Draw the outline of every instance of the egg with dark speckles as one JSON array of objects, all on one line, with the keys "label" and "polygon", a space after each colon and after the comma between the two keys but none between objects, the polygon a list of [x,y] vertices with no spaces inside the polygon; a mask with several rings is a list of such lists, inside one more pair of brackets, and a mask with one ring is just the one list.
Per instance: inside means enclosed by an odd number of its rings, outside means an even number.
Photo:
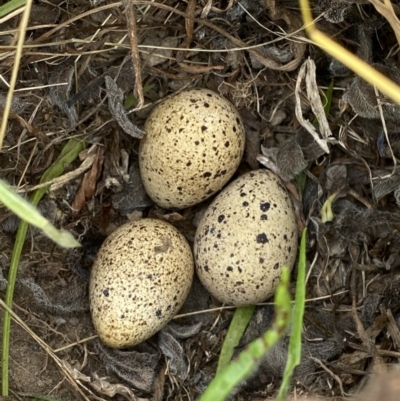
[{"label": "egg with dark speckles", "polygon": [[89,288],[90,307],[93,323],[99,337],[106,345],[116,348],[126,348],[145,341],[167,324],[176,314],[184,302],[189,292],[194,272],[194,264],[191,248],[182,234],[170,224],[156,219],[144,219],[127,223],[117,229],[105,240],[98,253],[92,269]]},{"label": "egg with dark speckles", "polygon": [[157,205],[169,209],[181,209],[200,203],[221,189],[229,180],[237,169],[243,155],[245,143],[245,134],[240,115],[230,102],[213,91],[206,89],[195,89],[182,92],[175,96],[164,101],[153,110],[146,121],[144,129],[146,134],[141,141],[139,153],[139,164],[143,183],[147,193]]},{"label": "egg with dark speckles", "polygon": [[278,177],[268,170],[263,169],[244,174],[229,185],[217,196],[207,209],[197,228],[194,244],[194,255],[197,275],[207,290],[220,301],[235,306],[256,304],[265,300],[273,295],[280,279],[281,271],[284,266],[292,268],[296,258],[298,243],[297,229],[292,203],[286,190]]}]

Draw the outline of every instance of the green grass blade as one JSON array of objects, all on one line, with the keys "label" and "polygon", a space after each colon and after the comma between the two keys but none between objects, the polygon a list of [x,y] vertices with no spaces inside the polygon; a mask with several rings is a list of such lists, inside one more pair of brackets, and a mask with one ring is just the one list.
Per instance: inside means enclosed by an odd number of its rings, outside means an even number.
[{"label": "green grass blade", "polygon": [[293,308],[291,334],[289,344],[288,357],[283,377],[277,399],[277,401],[281,401],[285,400],[290,383],[295,367],[299,365],[301,361],[302,339],[302,334],[303,318],[304,314],[306,293],[305,289],[306,269],[306,249],[307,227],[303,231],[300,246],[297,280],[296,285],[295,304]]},{"label": "green grass blade", "polygon": [[70,233],[61,230],[57,230],[33,205],[19,195],[7,184],[4,181],[0,180],[0,201],[16,215],[30,224],[42,230],[45,234],[53,239],[58,245],[66,247],[79,247],[80,245]]},{"label": "green grass blade", "polygon": [[250,375],[258,365],[265,354],[284,334],[290,320],[291,307],[289,286],[290,278],[290,269],[284,268],[282,272],[281,280],[277,288],[275,295],[275,317],[271,328],[265,332],[263,336],[250,343],[246,350],[240,353],[239,357],[222,370],[211,382],[201,397],[199,401],[222,401],[226,399],[235,387]]},{"label": "green grass blade", "polygon": [[0,17],[2,17],[23,6],[26,2],[26,0],[11,0],[0,7]]},{"label": "green grass blade", "polygon": [[224,368],[229,365],[232,358],[235,347],[238,345],[240,340],[254,313],[255,306],[245,306],[243,307],[239,307],[236,309],[228,330],[228,331],[223,343],[219,359],[217,369],[217,374]]},{"label": "green grass blade", "polygon": [[[82,140],[74,138],[68,141],[62,150],[58,158],[53,165],[50,166],[44,173],[41,178],[40,183],[42,184],[60,176],[64,171],[65,165],[69,164],[78,157],[79,153],[85,148],[85,144]],[[48,190],[48,187],[42,187],[34,192],[31,199],[32,204],[37,205],[40,200]]]},{"label": "green grass blade", "polygon": [[332,100],[333,95],[334,81],[332,80],[325,94],[326,102],[324,105],[324,111],[326,116],[329,116],[330,110],[331,110]]},{"label": "green grass blade", "polygon": [[[5,299],[6,305],[11,309],[14,292],[16,279],[20,258],[25,240],[28,227],[28,223],[23,219],[19,226],[16,237],[13,251],[11,259],[8,277],[8,282]],[[69,164],[78,157],[79,153],[84,149],[85,145],[82,140],[74,139],[70,139],[67,143],[55,163],[49,167],[43,175],[40,182],[44,183],[59,176],[63,173],[65,166]],[[8,386],[9,378],[8,374],[9,362],[9,350],[10,338],[11,316],[6,310],[4,313],[2,345],[2,396],[8,396]],[[40,188],[31,196],[31,204],[36,206],[45,193],[48,188]]]}]

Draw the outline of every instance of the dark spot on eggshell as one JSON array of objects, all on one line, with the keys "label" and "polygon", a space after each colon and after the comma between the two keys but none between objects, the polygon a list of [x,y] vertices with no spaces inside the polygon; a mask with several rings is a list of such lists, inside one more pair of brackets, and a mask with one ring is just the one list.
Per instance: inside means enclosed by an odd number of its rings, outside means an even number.
[{"label": "dark spot on eggshell", "polygon": [[262,234],[258,234],[256,239],[257,243],[264,244],[268,242],[269,242],[266,234],[264,233],[260,233]]},{"label": "dark spot on eggshell", "polygon": [[261,211],[265,212],[269,210],[270,208],[270,203],[268,202],[263,202],[265,203],[261,203],[260,206]]}]

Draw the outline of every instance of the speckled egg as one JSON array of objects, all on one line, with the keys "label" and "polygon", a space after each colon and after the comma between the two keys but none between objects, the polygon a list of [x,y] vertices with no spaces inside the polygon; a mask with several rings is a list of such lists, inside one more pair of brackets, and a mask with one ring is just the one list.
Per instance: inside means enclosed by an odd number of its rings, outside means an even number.
[{"label": "speckled egg", "polygon": [[144,186],[148,194],[157,205],[169,209],[176,209],[185,208],[201,202],[220,190],[229,180],[237,168],[243,155],[245,143],[245,137],[244,130],[239,113],[229,101],[209,89],[193,89],[179,94],[163,102],[154,109],[146,121],[144,129],[147,135],[141,140],[139,155],[139,165]]},{"label": "speckled egg", "polygon": [[296,257],[298,236],[292,204],[287,192],[277,176],[268,170],[256,170],[242,175],[222,191],[209,206],[200,222],[195,235],[194,254],[197,274],[206,289],[220,301],[232,305],[249,305],[261,302],[273,295],[279,281],[283,266],[293,267]]},{"label": "speckled egg", "polygon": [[101,340],[110,347],[121,348],[129,347],[145,341],[167,324],[178,311],[184,302],[189,292],[194,272],[194,265],[191,249],[183,235],[168,223],[155,219],[142,219],[142,220],[128,223],[118,228],[105,240],[98,253],[92,269],[89,290],[91,314],[94,326]]}]

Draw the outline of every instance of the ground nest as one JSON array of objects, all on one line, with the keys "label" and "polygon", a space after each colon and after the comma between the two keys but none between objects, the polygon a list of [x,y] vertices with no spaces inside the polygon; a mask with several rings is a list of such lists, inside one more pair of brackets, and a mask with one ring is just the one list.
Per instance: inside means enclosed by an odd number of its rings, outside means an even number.
[{"label": "ground nest", "polygon": [[[205,203],[178,211],[165,210],[154,205],[144,191],[137,164],[138,144],[147,115],[157,103],[176,92],[195,87],[212,89],[231,101],[241,114],[246,130],[246,152],[235,177],[254,169],[269,168],[281,177],[293,201],[299,233],[308,226],[307,259],[307,303],[304,322],[302,362],[294,374],[291,390],[292,397],[316,395],[341,400],[360,391],[370,375],[394,367],[400,356],[400,213],[400,173],[396,158],[400,156],[400,108],[314,45],[306,38],[297,1],[253,0],[123,1],[100,0],[34,1],[22,54],[17,84],[0,159],[0,177],[29,197],[36,188],[44,172],[56,159],[67,141],[75,137],[85,140],[85,148],[79,156],[51,186],[38,208],[55,225],[72,232],[83,246],[73,251],[62,250],[34,229],[29,230],[18,272],[14,309],[20,320],[12,323],[10,354],[10,399],[22,400],[31,395],[51,396],[58,400],[196,400],[215,374],[219,352],[234,310],[222,307],[195,281],[188,299],[177,318],[149,341],[128,350],[112,350],[97,340],[88,311],[87,283],[93,259],[104,238],[125,221],[151,216],[172,223],[191,242]],[[318,0],[311,5],[319,29],[400,84],[399,44],[390,23],[366,0]],[[285,336],[231,399],[252,401],[274,399],[284,371],[288,344]],[[1,17],[0,109],[4,109],[23,9]],[[0,290],[3,299],[13,246],[19,221],[4,208],[0,210]],[[273,318],[273,304],[259,305],[237,349],[237,353],[269,327]],[[328,199],[332,205],[332,218],[321,217],[321,209]],[[375,394],[371,399],[392,399],[389,395]],[[296,272],[294,268],[292,287],[294,291]]]}]

